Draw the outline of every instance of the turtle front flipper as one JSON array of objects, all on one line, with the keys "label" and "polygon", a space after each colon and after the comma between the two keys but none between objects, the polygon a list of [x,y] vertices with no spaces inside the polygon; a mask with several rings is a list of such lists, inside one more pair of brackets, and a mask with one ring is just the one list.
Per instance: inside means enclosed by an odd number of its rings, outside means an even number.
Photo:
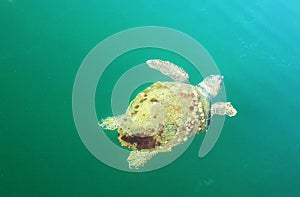
[{"label": "turtle front flipper", "polygon": [[220,75],[211,75],[207,77],[202,81],[197,86],[202,93],[206,94],[209,98],[210,100],[216,97],[219,92],[221,88],[222,82],[224,77]]},{"label": "turtle front flipper", "polygon": [[101,122],[99,122],[99,126],[103,128],[104,129],[111,130],[115,130],[120,126],[122,119],[125,115],[121,115],[119,116],[112,117],[108,117],[105,119],[101,120]]},{"label": "turtle front flipper", "polygon": [[143,165],[158,153],[157,151],[141,151],[133,150],[135,151],[131,151],[129,156],[127,160],[129,164],[129,168],[134,169],[138,169],[140,167],[145,166]]},{"label": "turtle front flipper", "polygon": [[230,102],[216,102],[218,103],[214,103],[211,107],[211,115],[217,114],[218,115],[227,115],[231,117],[236,115],[237,114],[237,110],[232,106]]},{"label": "turtle front flipper", "polygon": [[174,81],[179,82],[185,83],[189,83],[189,77],[187,73],[181,68],[174,64],[168,61],[163,61],[158,59],[156,60],[148,60],[147,63],[149,67],[160,71],[160,72],[174,80]]}]

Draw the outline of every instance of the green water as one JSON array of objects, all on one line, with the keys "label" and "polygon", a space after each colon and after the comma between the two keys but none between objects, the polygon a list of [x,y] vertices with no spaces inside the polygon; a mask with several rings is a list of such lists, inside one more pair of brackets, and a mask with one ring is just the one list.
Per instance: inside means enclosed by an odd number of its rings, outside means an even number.
[{"label": "green water", "polygon": [[[0,196],[174,196],[300,196],[300,131],[299,127],[300,95],[299,83],[300,69],[300,1],[275,1],[270,0],[238,1],[132,1],[76,1],[65,0],[42,1],[0,0],[0,75],[1,85],[0,110]],[[239,111],[235,118],[227,118],[221,136],[212,151],[205,157],[201,159],[197,156],[204,135],[198,135],[185,153],[173,163],[161,169],[145,173],[131,173],[119,171],[103,164],[90,154],[81,141],[74,124],[72,113],[72,88],[77,71],[83,59],[95,45],[110,35],[129,28],[146,25],[165,26],[184,32],[199,41],[211,54],[225,78],[227,97]],[[96,105],[100,118],[111,114],[109,106],[109,94],[117,78],[131,66],[151,58],[152,51],[138,50],[119,58],[106,72],[115,74],[109,77],[104,75],[99,83]],[[197,73],[188,70],[194,84],[198,81]],[[165,60],[171,55],[165,52],[156,52]],[[122,67],[116,67],[117,61],[121,63]]]}]

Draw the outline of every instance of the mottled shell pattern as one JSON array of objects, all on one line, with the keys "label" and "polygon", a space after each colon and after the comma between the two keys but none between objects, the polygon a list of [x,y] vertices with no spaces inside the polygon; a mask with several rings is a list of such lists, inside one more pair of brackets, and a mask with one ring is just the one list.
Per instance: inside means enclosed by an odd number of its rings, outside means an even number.
[{"label": "mottled shell pattern", "polygon": [[207,130],[210,119],[210,102],[207,97],[208,96],[202,94],[197,87],[188,84],[173,82],[157,82],[137,95],[135,99],[131,102],[121,123],[118,129],[119,136],[118,138],[122,146],[125,146],[134,150],[141,150],[145,149],[149,150],[158,150],[161,152],[171,151],[172,148],[185,141],[192,135],[202,131]]}]

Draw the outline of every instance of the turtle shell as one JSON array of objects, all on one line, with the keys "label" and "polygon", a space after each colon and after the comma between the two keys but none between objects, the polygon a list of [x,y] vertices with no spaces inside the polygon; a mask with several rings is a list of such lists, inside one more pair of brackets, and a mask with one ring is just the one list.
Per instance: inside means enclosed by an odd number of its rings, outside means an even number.
[{"label": "turtle shell", "polygon": [[126,115],[118,130],[119,134],[119,140],[123,146],[126,146],[135,150],[150,149],[155,149],[159,147],[169,146],[170,148],[186,140],[191,135],[207,129],[208,125],[210,110],[210,102],[205,95],[203,95],[198,91],[197,87],[187,84],[175,82],[157,82],[140,93],[136,97],[130,104],[126,112]]}]

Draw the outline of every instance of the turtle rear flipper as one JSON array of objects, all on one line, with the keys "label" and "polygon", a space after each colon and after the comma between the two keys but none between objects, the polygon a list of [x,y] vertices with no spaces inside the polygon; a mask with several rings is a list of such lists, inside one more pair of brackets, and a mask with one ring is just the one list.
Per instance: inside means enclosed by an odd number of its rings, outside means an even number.
[{"label": "turtle rear flipper", "polygon": [[110,117],[104,118],[106,119],[100,120],[102,121],[98,123],[100,127],[104,128],[102,129],[112,130],[116,130],[120,125],[125,115],[119,115],[121,116]]},{"label": "turtle rear flipper", "polygon": [[131,151],[129,156],[127,160],[129,164],[129,168],[134,169],[138,169],[140,167],[145,166],[143,165],[159,152],[155,151],[140,151],[134,150],[136,151]]},{"label": "turtle rear flipper", "polygon": [[149,67],[160,71],[160,72],[174,80],[174,81],[179,82],[185,83],[189,83],[189,77],[187,73],[181,68],[174,64],[168,61],[163,61],[158,59],[156,60],[148,60],[147,63]]}]

